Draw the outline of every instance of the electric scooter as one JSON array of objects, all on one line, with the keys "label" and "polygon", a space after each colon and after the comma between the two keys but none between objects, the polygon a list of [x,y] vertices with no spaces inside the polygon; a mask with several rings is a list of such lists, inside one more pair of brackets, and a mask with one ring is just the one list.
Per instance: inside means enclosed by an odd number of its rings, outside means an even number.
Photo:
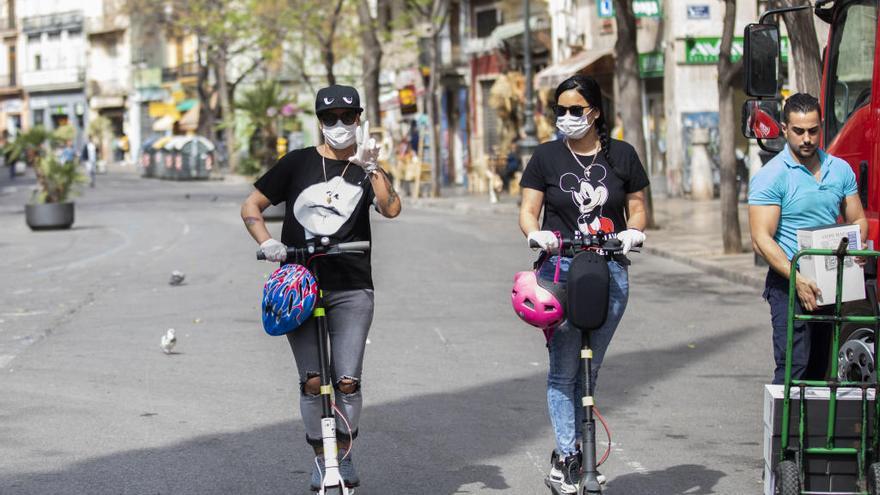
[{"label": "electric scooter", "polygon": [[[330,490],[337,491],[341,495],[354,495],[354,488],[347,488],[339,472],[336,426],[336,420],[332,399],[333,387],[330,375],[329,336],[320,282],[317,259],[321,257],[346,254],[362,254],[370,250],[370,241],[363,241],[333,244],[328,237],[323,237],[314,242],[308,243],[305,248],[287,247],[287,261],[303,265],[310,270],[318,283],[318,296],[312,316],[315,320],[318,339],[320,370],[320,393],[322,400],[322,416],[321,423],[324,465],[326,469],[317,495],[326,495]],[[262,253],[258,251],[257,259],[264,260]]]},{"label": "electric scooter", "polygon": [[[583,421],[582,469],[577,495],[589,494],[594,495],[603,493],[598,477],[596,445],[596,424],[594,412],[595,400],[593,393],[592,372],[592,350],[590,346],[590,332],[601,327],[604,323],[607,316],[610,277],[607,265],[608,257],[614,255],[622,256],[622,242],[601,231],[594,235],[576,232],[574,239],[561,239],[559,254],[573,257],[568,274],[566,316],[569,326],[580,330],[582,334],[582,342],[581,357],[584,361],[585,385],[585,395],[582,399]],[[544,480],[553,495],[563,495],[549,477]]]}]

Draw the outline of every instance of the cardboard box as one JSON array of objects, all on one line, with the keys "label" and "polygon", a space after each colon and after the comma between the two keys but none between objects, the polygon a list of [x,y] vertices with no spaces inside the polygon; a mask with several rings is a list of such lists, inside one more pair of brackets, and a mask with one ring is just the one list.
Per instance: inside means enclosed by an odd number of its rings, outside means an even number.
[{"label": "cardboard box", "polygon": [[[847,456],[807,455],[805,461],[805,489],[823,492],[856,492],[860,490],[857,477],[857,456]],[[780,385],[765,385],[764,396],[763,436],[764,444],[764,495],[773,495],[774,476],[772,472],[779,460],[784,387]],[[839,389],[837,393],[837,414],[835,426],[835,447],[858,448],[861,438],[861,389]],[[807,447],[825,447],[830,389],[808,387],[806,391],[805,436]],[[789,448],[798,448],[799,409],[799,389],[792,388]],[[867,440],[870,444],[873,430],[874,390],[868,390],[868,425]]]},{"label": "cardboard box", "polygon": [[[842,237],[848,238],[848,249],[853,250],[861,249],[860,229],[856,225],[829,225],[797,230],[798,250],[809,249],[836,249]],[[821,296],[816,299],[819,306],[834,304],[836,291],[836,282],[837,258],[832,256],[805,256],[799,259],[799,269],[800,273],[816,282],[821,292]],[[864,275],[863,268],[854,262],[853,257],[849,256],[844,259],[842,302],[861,300],[865,298]]]}]

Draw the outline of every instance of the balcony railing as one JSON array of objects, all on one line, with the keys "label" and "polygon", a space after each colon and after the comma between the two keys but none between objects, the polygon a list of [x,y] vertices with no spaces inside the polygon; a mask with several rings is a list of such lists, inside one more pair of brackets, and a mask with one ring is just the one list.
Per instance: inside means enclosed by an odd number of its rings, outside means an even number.
[{"label": "balcony railing", "polygon": [[193,77],[197,76],[199,67],[197,62],[188,62],[175,67],[167,67],[162,69],[162,82],[170,82],[186,77]]},{"label": "balcony railing", "polygon": [[6,18],[0,17],[0,32],[7,31],[14,31],[16,28],[15,22],[15,18]]},{"label": "balcony railing", "polygon": [[87,33],[92,34],[112,33],[112,32],[125,30],[129,26],[128,18],[123,15],[105,15],[103,16],[85,18],[85,28]]},{"label": "balcony railing", "polygon": [[41,32],[52,30],[69,30],[83,27],[83,15],[81,11],[68,11],[70,12],[56,13],[46,15],[27,17],[22,18],[22,32],[27,33]]},{"label": "balcony railing", "polygon": [[18,83],[17,79],[16,74],[12,73],[13,74],[0,74],[0,89],[5,89],[16,88]]}]

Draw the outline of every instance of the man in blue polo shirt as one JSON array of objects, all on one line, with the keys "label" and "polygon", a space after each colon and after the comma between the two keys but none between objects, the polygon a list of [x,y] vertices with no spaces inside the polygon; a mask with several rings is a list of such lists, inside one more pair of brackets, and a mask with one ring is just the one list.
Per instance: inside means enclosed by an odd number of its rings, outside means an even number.
[{"label": "man in blue polo shirt", "polygon": [[[764,297],[770,305],[773,334],[774,356],[776,365],[773,383],[784,383],[790,262],[797,250],[796,230],[837,223],[838,216],[843,216],[845,223],[859,225],[862,239],[867,239],[867,221],[858,195],[855,175],[847,162],[826,153],[818,147],[821,130],[821,110],[817,99],[809,94],[796,93],[787,100],[783,112],[782,130],[788,145],[752,178],[749,189],[749,220],[753,247],[768,263],[770,268],[766,279]],[[823,379],[828,366],[830,336],[829,325],[799,322],[795,324],[792,363],[792,379]],[[798,273],[796,283],[795,313],[812,312],[818,309],[816,298],[820,293],[815,282]]]}]

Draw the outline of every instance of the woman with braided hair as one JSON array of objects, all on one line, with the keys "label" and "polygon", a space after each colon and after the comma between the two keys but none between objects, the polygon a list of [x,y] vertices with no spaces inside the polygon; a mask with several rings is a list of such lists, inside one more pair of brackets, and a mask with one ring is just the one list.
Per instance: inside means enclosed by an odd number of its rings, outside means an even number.
[{"label": "woman with braided hair", "polygon": [[[548,262],[540,264],[539,277],[553,281],[558,247],[557,231],[565,238],[572,238],[577,231],[586,234],[613,234],[622,242],[624,255],[634,246],[644,242],[646,221],[644,188],[650,183],[633,146],[611,138],[603,112],[603,100],[598,83],[590,77],[574,76],[560,83],[555,93],[556,126],[564,138],[542,144],[536,149],[521,178],[522,198],[519,221],[522,232],[539,246]],[[551,457],[550,479],[561,493],[577,493],[581,467],[580,443],[581,439],[582,410],[576,398],[584,396],[584,376],[580,357],[581,333],[564,322],[553,332],[548,342],[549,362],[547,397],[550,418],[555,433],[556,445]],[[627,305],[629,285],[626,256],[615,255],[607,259],[611,277],[607,318],[603,326],[591,332],[592,362],[592,382],[595,386],[598,372],[609,344]],[[565,282],[570,258],[560,260],[560,282]],[[538,222],[543,209],[543,223]]]}]

